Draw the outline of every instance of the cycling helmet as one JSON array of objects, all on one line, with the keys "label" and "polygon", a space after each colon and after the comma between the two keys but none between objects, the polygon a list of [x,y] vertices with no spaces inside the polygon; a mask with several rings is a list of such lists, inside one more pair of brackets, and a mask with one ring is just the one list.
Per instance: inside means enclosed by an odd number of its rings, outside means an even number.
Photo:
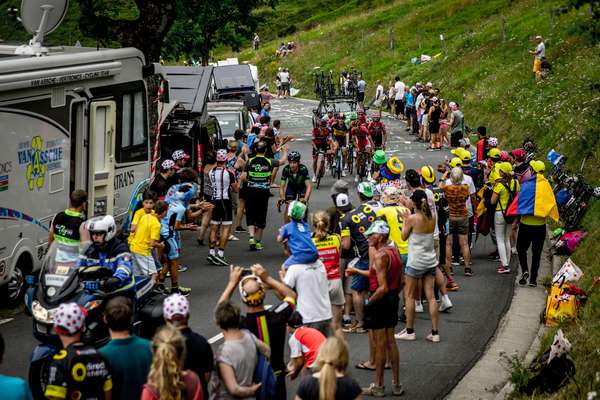
[{"label": "cycling helmet", "polygon": [[381,150],[377,150],[374,154],[372,159],[375,164],[381,165],[386,163],[387,159],[385,152],[386,151]]},{"label": "cycling helmet", "polygon": [[500,160],[501,154],[501,153],[500,149],[496,148],[491,148],[488,153],[488,157],[494,160]]},{"label": "cycling helmet", "polygon": [[166,170],[174,168],[175,164],[173,160],[169,159],[165,159],[161,164],[161,168],[164,170]]},{"label": "cycling helmet", "polygon": [[599,198],[600,198],[600,187],[597,187],[595,188],[593,193],[594,197]]},{"label": "cycling helmet", "polygon": [[508,161],[510,160],[509,153],[506,151],[501,151],[501,153],[500,157],[501,161]]},{"label": "cycling helmet", "polygon": [[462,167],[463,165],[462,161],[459,157],[455,157],[451,159],[449,163],[450,167],[454,168],[455,167]]},{"label": "cycling helmet", "polygon": [[107,215],[90,218],[86,223],[85,228],[91,233],[105,233],[105,241],[107,242],[116,236],[116,232],[117,230],[115,221],[112,215]]},{"label": "cycling helmet", "polygon": [[288,161],[294,161],[299,162],[301,158],[301,154],[297,151],[290,151],[288,154]]},{"label": "cycling helmet", "polygon": [[218,151],[217,149],[216,160],[218,162],[223,162],[227,161],[227,150],[223,149],[219,149]]},{"label": "cycling helmet", "polygon": [[431,166],[427,165],[426,165],[421,168],[421,176],[423,180],[427,183],[431,184],[435,182],[436,178],[436,176],[434,170]]},{"label": "cycling helmet", "polygon": [[290,203],[288,207],[288,216],[292,219],[298,221],[303,219],[307,208],[305,204],[300,201],[295,200]]},{"label": "cycling helmet", "polygon": [[487,142],[489,146],[494,148],[498,146],[498,139],[495,137],[490,137]]}]

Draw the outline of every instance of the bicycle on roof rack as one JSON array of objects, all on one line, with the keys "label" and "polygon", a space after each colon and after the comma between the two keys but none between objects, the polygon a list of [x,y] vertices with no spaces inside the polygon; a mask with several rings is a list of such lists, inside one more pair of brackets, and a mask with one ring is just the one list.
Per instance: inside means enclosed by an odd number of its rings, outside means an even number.
[{"label": "bicycle on roof rack", "polygon": [[330,111],[336,114],[340,112],[355,112],[357,109],[357,85],[359,72],[352,68],[350,72],[342,71],[337,82],[334,78],[334,74],[332,70],[326,73],[318,68],[314,73],[314,91],[316,96],[319,100],[319,105],[313,111],[313,126],[318,127],[322,118]]}]

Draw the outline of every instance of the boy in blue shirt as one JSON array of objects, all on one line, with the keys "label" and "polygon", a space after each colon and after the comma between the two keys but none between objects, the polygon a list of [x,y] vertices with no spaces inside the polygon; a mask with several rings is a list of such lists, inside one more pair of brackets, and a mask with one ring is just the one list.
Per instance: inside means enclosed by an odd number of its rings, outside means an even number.
[{"label": "boy in blue shirt", "polygon": [[296,264],[310,264],[316,261],[319,257],[317,249],[312,240],[312,235],[309,225],[303,221],[306,211],[306,205],[299,201],[292,201],[288,207],[288,216],[292,220],[281,228],[277,240],[286,244],[290,255],[283,265],[286,269],[290,266]]}]

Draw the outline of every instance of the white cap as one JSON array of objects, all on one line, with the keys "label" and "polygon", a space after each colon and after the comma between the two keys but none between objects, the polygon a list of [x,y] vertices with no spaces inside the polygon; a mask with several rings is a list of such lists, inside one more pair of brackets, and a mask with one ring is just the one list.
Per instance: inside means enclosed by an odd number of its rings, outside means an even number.
[{"label": "white cap", "polygon": [[166,320],[170,320],[176,315],[180,315],[186,317],[189,313],[189,303],[186,297],[178,293],[176,293],[171,295],[164,299],[163,306],[163,315]]},{"label": "white cap", "polygon": [[336,196],[335,201],[335,203],[336,207],[342,209],[346,208],[347,209],[350,205],[350,201],[348,195],[344,193],[340,193]]},{"label": "white cap", "polygon": [[57,332],[73,335],[82,329],[85,321],[85,313],[81,306],[73,302],[71,303],[64,303],[59,306],[54,317],[54,327]]},{"label": "white cap", "polygon": [[372,234],[382,234],[386,235],[389,234],[390,230],[389,226],[385,221],[381,220],[375,220],[365,232],[364,235],[368,237]]}]

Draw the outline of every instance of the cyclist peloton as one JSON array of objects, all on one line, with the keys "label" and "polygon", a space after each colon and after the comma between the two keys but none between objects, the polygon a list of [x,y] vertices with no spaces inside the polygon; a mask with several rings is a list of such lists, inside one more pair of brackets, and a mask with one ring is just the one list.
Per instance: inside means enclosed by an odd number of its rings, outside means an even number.
[{"label": "cyclist peloton", "polygon": [[336,149],[331,136],[331,132],[327,125],[327,121],[321,119],[320,126],[313,128],[312,136],[313,158],[313,167],[314,175],[312,179],[313,184],[317,182],[317,172],[318,164],[317,166],[318,153],[320,150],[327,154]]},{"label": "cyclist peloton", "polygon": [[[350,134],[354,142],[354,146],[356,150],[357,154],[357,159],[356,163],[357,167],[357,173],[359,170],[359,163],[366,163],[370,159],[372,150],[374,146],[367,127],[364,123],[357,123],[356,121],[352,121],[351,124]],[[355,177],[355,181],[359,180],[358,172]],[[359,156],[362,154],[364,156]]]},{"label": "cyclist peloton", "polygon": [[290,201],[298,200],[306,204],[310,197],[312,190],[312,185],[310,179],[308,168],[300,162],[301,154],[297,151],[291,151],[288,155],[288,164],[283,168],[281,178],[281,184],[279,188],[280,202],[281,203],[285,202],[284,218],[284,222],[289,222],[289,218],[287,215],[287,209]]},{"label": "cyclist peloton", "polygon": [[342,177],[346,177],[347,160],[348,152],[348,146],[350,142],[349,134],[349,130],[345,123],[345,116],[343,113],[339,113],[335,122],[331,126],[333,137],[337,143],[338,148],[341,147],[342,151]]}]

